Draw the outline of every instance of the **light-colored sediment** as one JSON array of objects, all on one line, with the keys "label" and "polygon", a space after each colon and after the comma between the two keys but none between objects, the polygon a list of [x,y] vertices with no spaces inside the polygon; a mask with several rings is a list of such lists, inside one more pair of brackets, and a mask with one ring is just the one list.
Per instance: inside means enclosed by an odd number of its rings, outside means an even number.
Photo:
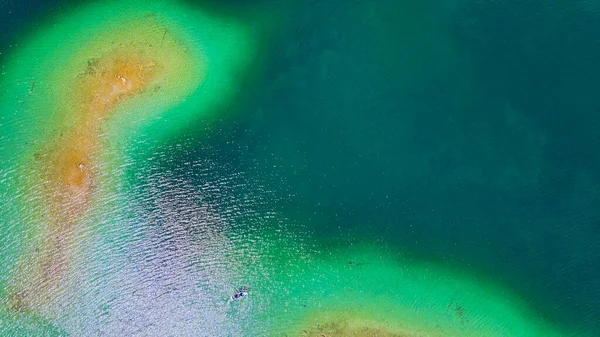
[{"label": "light-colored sediment", "polygon": [[[170,0],[106,0],[78,6],[70,13],[63,13],[44,24],[38,32],[26,38],[7,58],[0,84],[3,89],[0,94],[2,130],[8,137],[0,139],[0,156],[7,159],[0,162],[0,168],[9,187],[4,193],[11,199],[10,205],[0,211],[0,221],[11,221],[3,231],[10,234],[14,241],[3,252],[11,259],[0,268],[7,277],[0,280],[0,304],[12,312],[30,312],[47,317],[53,315],[73,271],[70,266],[79,243],[90,234],[92,219],[123,210],[112,209],[115,196],[128,193],[120,190],[125,162],[152,152],[155,146],[189,128],[198,120],[209,120],[223,111],[223,104],[228,104],[239,90],[240,76],[252,63],[256,50],[256,32],[248,25],[210,12],[194,4]],[[135,146],[136,152],[126,152]]]},{"label": "light-colored sediment", "polygon": [[[172,64],[198,68],[203,64],[184,60],[185,53],[177,49],[183,47],[173,42],[170,36],[166,42],[169,48],[161,53],[153,53],[153,45],[159,48],[165,41],[168,29],[159,29],[162,23],[152,16],[147,16],[142,20],[127,23],[125,31],[116,31],[115,40],[107,46],[100,46],[97,53],[87,53],[96,56],[83,63],[79,60],[73,60],[79,66],[65,65],[72,72],[55,77],[60,80],[75,82],[59,85],[65,92],[58,92],[53,99],[60,101],[61,115],[68,121],[66,129],[60,129],[53,135],[53,139],[40,149],[33,167],[38,175],[36,179],[44,183],[41,199],[45,201],[43,209],[44,219],[41,231],[44,238],[28,258],[29,262],[24,268],[20,280],[8,296],[8,305],[15,311],[29,311],[41,307],[58,294],[69,265],[69,261],[78,225],[93,203],[97,182],[96,177],[101,166],[96,160],[102,151],[103,143],[101,139],[103,124],[117,113],[128,113],[118,109],[124,102],[145,94],[144,100],[156,99],[161,93],[156,87],[156,81],[167,87],[183,69]],[[82,48],[98,47],[94,40],[91,45]],[[142,39],[142,43],[131,43],[138,39]],[[203,73],[197,69],[190,72]]]},{"label": "light-colored sediment", "polygon": [[433,331],[427,334],[417,334],[409,332],[391,331],[381,326],[376,322],[362,322],[353,320],[339,319],[314,324],[309,328],[304,329],[300,334],[301,336],[306,337],[371,337],[375,336],[380,337],[413,337],[424,336],[426,335],[431,337],[438,336],[442,336],[437,332]]}]

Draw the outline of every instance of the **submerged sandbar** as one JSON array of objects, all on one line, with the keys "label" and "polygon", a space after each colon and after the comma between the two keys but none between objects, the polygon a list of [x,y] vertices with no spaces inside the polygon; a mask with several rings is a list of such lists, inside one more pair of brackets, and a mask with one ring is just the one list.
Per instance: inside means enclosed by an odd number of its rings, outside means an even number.
[{"label": "submerged sandbar", "polygon": [[[16,311],[38,311],[59,298],[69,271],[69,262],[87,217],[101,206],[97,199],[111,188],[104,180],[121,171],[114,149],[126,150],[129,143],[140,137],[157,141],[182,129],[190,120],[209,115],[217,102],[227,99],[236,90],[235,81],[250,57],[251,36],[239,23],[223,21],[192,5],[171,1],[126,0],[100,2],[80,7],[71,13],[55,18],[12,55],[12,62],[8,62],[6,81],[19,81],[26,77],[32,80],[26,91],[17,86],[2,98],[4,105],[26,109],[26,114],[16,115],[18,123],[11,124],[16,142],[29,146],[23,150],[5,154],[17,157],[4,163],[6,169],[19,173],[9,177],[14,184],[21,229],[30,234],[22,236],[24,247],[32,247],[20,253],[18,263],[11,268],[13,276],[4,293],[8,306]],[[164,124],[163,116],[174,117],[172,123]],[[111,155],[105,155],[107,145],[111,147]]]},{"label": "submerged sandbar", "polygon": [[365,245],[345,248],[328,248],[327,252],[300,264],[296,269],[301,271],[288,280],[280,281],[294,296],[272,305],[287,313],[278,316],[276,333],[292,336],[426,336],[430,337],[445,336],[565,336],[561,328],[534,308],[517,294],[501,284],[463,268],[425,261],[412,260],[383,247]]}]

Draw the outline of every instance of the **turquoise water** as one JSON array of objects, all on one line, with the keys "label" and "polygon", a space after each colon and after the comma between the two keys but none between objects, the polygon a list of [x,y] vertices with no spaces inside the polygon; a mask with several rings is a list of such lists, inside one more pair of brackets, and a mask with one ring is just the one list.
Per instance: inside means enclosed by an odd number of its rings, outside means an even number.
[{"label": "turquoise water", "polygon": [[[149,7],[144,1],[48,3],[42,8],[25,2],[1,4],[7,30],[1,46],[0,195],[12,205],[2,206],[2,300],[0,328],[4,335],[191,335],[317,335],[328,335],[506,336],[595,335],[599,331],[598,232],[598,105],[595,81],[600,70],[596,23],[600,14],[591,2],[530,1],[523,3],[460,1],[329,1],[294,2],[160,1]],[[37,262],[35,249],[48,235],[38,213],[50,206],[37,189],[36,166],[29,164],[37,148],[48,142],[60,121],[47,106],[60,106],[61,101],[43,93],[68,91],[62,75],[44,77],[31,86],[32,68],[49,72],[65,66],[57,55],[79,49],[71,41],[100,41],[93,33],[105,29],[95,20],[107,20],[107,27],[119,26],[97,14],[116,13],[125,20],[153,13],[175,32],[173,41],[203,56],[181,59],[185,69],[209,69],[171,89],[168,70],[162,91],[134,98],[120,107],[99,133],[103,151],[95,155],[97,188],[92,194],[93,204],[74,220],[78,229],[69,258],[62,284],[28,309],[16,310],[10,299],[14,288],[36,277],[14,266]],[[249,298],[228,304],[227,298],[240,286],[251,287]],[[126,40],[135,44],[140,37],[124,34]],[[159,29],[149,39],[163,42]],[[60,35],[81,28],[80,35]]]}]

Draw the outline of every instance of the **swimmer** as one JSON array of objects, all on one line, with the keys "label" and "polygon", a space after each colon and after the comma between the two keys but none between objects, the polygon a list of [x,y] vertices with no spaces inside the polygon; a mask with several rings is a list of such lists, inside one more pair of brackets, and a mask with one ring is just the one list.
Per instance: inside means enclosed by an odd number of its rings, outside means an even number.
[{"label": "swimmer", "polygon": [[244,297],[248,296],[248,294],[249,288],[245,287],[244,287],[240,289],[241,290],[235,289],[236,293],[234,295],[230,296],[230,300],[238,300],[243,298]]},{"label": "swimmer", "polygon": [[237,300],[247,296],[249,294],[246,292],[242,291],[237,293],[236,293],[230,297],[232,301],[233,300]]}]

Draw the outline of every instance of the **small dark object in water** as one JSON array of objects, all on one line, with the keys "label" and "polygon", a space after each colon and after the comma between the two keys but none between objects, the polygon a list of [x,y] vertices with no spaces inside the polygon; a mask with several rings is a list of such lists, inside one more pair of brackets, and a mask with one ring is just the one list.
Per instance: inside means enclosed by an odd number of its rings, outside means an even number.
[{"label": "small dark object in water", "polygon": [[239,289],[235,289],[235,291],[236,291],[234,295],[230,296],[230,300],[238,300],[248,296],[249,287],[243,287]]},{"label": "small dark object in water", "polygon": [[348,264],[349,266],[353,266],[358,267],[369,264],[370,263],[356,263],[352,261],[349,261]]}]

